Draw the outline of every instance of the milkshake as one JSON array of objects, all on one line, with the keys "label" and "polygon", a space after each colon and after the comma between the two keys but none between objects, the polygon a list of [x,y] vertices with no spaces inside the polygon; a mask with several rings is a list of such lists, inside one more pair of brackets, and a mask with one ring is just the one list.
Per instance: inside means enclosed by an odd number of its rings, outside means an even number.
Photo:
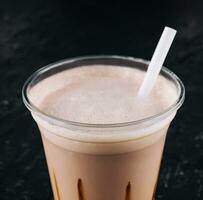
[{"label": "milkshake", "polygon": [[37,123],[41,133],[46,156],[55,200],[152,200],[154,197],[167,130],[178,109],[182,104],[184,96],[184,90],[182,84],[178,78],[168,70],[164,68],[159,76],[153,89],[149,96],[146,98],[137,97],[137,93],[139,88],[145,75],[147,67],[147,62],[139,59],[107,56],[99,57],[88,57],[64,61],[46,67],[29,79],[24,88],[26,95],[23,100],[31,111],[33,117]]}]

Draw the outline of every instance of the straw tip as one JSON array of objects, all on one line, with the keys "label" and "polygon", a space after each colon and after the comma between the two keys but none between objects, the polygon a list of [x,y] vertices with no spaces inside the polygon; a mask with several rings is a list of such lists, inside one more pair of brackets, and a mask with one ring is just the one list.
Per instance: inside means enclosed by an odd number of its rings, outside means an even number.
[{"label": "straw tip", "polygon": [[164,30],[169,31],[174,34],[178,33],[177,32],[176,30],[170,27],[166,26],[165,26]]}]

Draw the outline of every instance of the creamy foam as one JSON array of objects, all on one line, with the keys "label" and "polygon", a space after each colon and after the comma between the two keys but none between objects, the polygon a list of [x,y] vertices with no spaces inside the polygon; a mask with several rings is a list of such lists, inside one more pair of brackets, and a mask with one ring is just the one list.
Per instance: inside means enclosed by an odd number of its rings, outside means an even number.
[{"label": "creamy foam", "polygon": [[140,98],[136,95],[145,74],[143,71],[136,69],[125,67],[106,66],[98,65],[96,66],[85,66],[64,71],[48,78],[42,81],[33,88],[31,94],[36,99],[38,99],[37,106],[46,113],[55,117],[67,120],[85,123],[107,124],[112,123],[120,123],[138,120],[158,114],[174,103],[177,98],[177,92],[174,84],[162,76],[159,76],[155,86],[151,94],[148,98]]},{"label": "creamy foam", "polygon": [[[63,71],[50,76],[42,80],[30,89],[29,94],[29,98],[32,103],[45,113],[58,118],[78,122],[98,124],[121,123],[138,120],[155,115],[163,111],[173,104],[177,98],[177,88],[174,83],[162,76],[159,76],[153,89],[151,95],[147,98],[141,99],[137,97],[137,91],[144,77],[145,72],[138,69],[126,67],[97,65],[93,65],[74,68]],[[76,152],[81,152],[91,154],[115,154],[133,151],[144,148],[153,144],[165,135],[168,127],[177,110],[158,119],[148,120],[143,123],[135,124],[128,126],[103,128],[102,126],[92,127],[75,126],[70,123],[60,123],[56,122],[52,119],[41,116],[34,112],[32,114],[38,125],[41,131],[42,135],[48,139],[52,143],[63,148]]]}]

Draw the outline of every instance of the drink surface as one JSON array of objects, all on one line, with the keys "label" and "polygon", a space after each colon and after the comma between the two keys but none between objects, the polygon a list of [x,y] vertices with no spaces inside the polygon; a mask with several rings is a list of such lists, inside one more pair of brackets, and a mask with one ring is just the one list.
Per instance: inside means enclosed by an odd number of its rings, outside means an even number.
[{"label": "drink surface", "polygon": [[64,71],[54,75],[44,80],[32,89],[34,94],[33,95],[35,99],[34,102],[38,104],[37,106],[46,113],[58,118],[77,122],[95,124],[104,124],[121,123],[139,120],[155,115],[163,111],[174,103],[177,98],[177,92],[174,84],[162,76],[159,76],[155,86],[150,95],[146,98],[138,98],[137,93],[146,72],[140,70],[126,67],[121,67],[97,65],[95,66],[85,66]]},{"label": "drink surface", "polygon": [[[160,75],[157,80],[155,85],[150,95],[146,98],[138,98],[137,93],[146,72],[139,69],[121,66],[101,65],[91,65],[89,66],[83,66],[70,69],[60,72],[46,78],[35,85],[31,90],[29,95],[32,102],[41,110],[45,113],[60,119],[84,123],[97,124],[108,124],[129,122],[143,119],[160,113],[172,105],[177,100],[177,88],[173,82]],[[40,119],[37,115],[33,114],[36,122],[51,132],[71,139],[88,142],[117,142],[139,138],[149,135],[160,130],[168,125],[176,113],[172,113],[169,117],[163,119],[159,119],[159,123],[155,122],[150,125],[138,129],[134,127],[126,127],[125,130],[111,130],[105,129],[89,130],[75,130],[72,128],[69,129],[58,126]],[[49,134],[45,134],[51,139],[56,136]],[[72,143],[62,145],[71,147]],[[97,146],[96,150],[99,150],[99,146]]]}]

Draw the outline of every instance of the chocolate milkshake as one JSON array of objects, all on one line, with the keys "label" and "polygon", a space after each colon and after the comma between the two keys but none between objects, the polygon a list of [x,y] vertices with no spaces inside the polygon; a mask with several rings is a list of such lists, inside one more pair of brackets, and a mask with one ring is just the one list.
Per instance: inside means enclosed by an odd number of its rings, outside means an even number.
[{"label": "chocolate milkshake", "polygon": [[145,61],[130,58],[118,57],[92,57],[60,62],[47,67],[30,79],[25,86],[27,94],[25,101],[39,127],[41,133],[45,151],[55,200],[152,200],[154,196],[167,129],[175,115],[177,110],[182,103],[184,96],[182,84],[178,78],[166,69],[163,69],[150,95],[146,98],[137,97],[137,92],[146,72],[147,65]]}]

